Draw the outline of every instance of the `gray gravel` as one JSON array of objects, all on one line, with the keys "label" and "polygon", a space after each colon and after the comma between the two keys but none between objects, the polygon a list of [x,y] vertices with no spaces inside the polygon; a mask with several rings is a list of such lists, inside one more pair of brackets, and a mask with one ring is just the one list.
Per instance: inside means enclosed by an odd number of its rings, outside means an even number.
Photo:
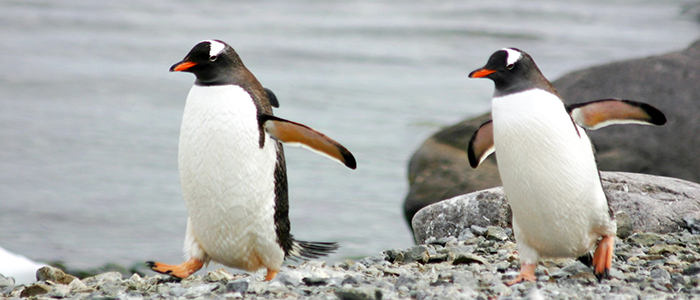
[{"label": "gray gravel", "polygon": [[589,268],[572,259],[542,261],[537,270],[538,282],[519,284],[509,287],[502,283],[518,274],[518,257],[511,230],[498,227],[474,227],[460,234],[460,238],[445,238],[409,248],[386,250],[381,254],[354,261],[340,262],[330,266],[321,261],[310,261],[297,266],[285,266],[274,281],[263,282],[263,272],[232,275],[222,269],[179,281],[160,275],[139,276],[135,274],[128,278],[117,272],[108,272],[80,280],[51,267],[40,270],[37,275],[40,281],[30,285],[14,285],[13,280],[0,276],[0,296],[15,299],[30,297],[34,299],[230,299],[521,299],[700,299],[700,236],[687,232],[668,234],[636,233],[624,240],[618,240],[610,280],[597,281]]}]

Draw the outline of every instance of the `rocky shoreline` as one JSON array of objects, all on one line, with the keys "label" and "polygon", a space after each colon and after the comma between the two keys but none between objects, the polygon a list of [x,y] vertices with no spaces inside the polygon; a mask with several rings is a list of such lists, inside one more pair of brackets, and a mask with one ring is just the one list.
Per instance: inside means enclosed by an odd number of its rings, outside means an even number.
[{"label": "rocky shoreline", "polygon": [[547,260],[540,263],[537,270],[538,282],[507,286],[503,283],[518,273],[518,257],[511,230],[507,228],[473,226],[458,236],[431,240],[426,244],[404,249],[394,249],[355,261],[340,262],[330,266],[321,261],[309,261],[296,266],[285,266],[273,281],[264,283],[261,272],[250,274],[231,274],[222,269],[179,281],[160,275],[140,276],[136,273],[127,278],[118,272],[107,272],[80,280],[55,268],[47,267],[37,272],[38,282],[27,285],[15,285],[12,279],[0,276],[0,297],[12,299],[57,299],[308,299],[564,299],[679,299],[700,298],[700,237],[687,231],[667,234],[647,233],[635,233],[625,239],[617,239],[611,279],[598,282],[589,268],[573,259]]}]

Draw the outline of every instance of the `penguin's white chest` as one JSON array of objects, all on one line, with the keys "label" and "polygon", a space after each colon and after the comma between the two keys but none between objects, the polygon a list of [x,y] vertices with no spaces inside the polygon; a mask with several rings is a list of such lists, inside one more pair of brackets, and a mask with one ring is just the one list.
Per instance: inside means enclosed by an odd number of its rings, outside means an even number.
[{"label": "penguin's white chest", "polygon": [[538,256],[553,257],[572,257],[581,255],[590,249],[600,235],[615,230],[609,215],[606,198],[603,191],[591,144],[585,131],[573,123],[560,99],[553,94],[537,89],[492,99],[492,112],[494,131],[494,141],[500,174],[508,200],[513,212],[513,224],[517,242],[535,253],[529,256],[521,246],[521,259],[536,260]]},{"label": "penguin's white chest", "polygon": [[274,226],[275,184],[274,175],[276,164],[276,142],[265,135],[263,148],[260,147],[260,132],[255,104],[248,93],[237,85],[219,86],[194,86],[189,93],[184,112],[180,135],[178,159],[183,194],[189,214],[189,221],[194,237],[204,251],[216,261],[229,266],[248,270],[257,268],[251,265],[251,254],[260,259],[282,263],[285,254],[276,242],[277,237]]}]

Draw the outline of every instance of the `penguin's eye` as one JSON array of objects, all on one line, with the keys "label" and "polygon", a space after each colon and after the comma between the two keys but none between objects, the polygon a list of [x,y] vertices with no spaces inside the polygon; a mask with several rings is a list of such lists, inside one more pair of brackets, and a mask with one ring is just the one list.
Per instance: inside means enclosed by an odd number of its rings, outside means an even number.
[{"label": "penguin's eye", "polygon": [[209,59],[212,63],[213,62],[217,60],[218,56],[214,55],[216,56],[210,56]]},{"label": "penguin's eye", "polygon": [[514,68],[514,64],[509,64],[505,67],[509,70],[512,70]]}]

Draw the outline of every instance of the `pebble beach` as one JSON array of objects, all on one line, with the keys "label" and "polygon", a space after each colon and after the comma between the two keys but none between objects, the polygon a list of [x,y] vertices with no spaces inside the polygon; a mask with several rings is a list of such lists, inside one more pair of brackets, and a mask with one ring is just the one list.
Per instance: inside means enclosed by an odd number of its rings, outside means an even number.
[{"label": "pebble beach", "polygon": [[145,275],[108,272],[80,279],[52,267],[41,268],[37,273],[38,282],[24,285],[15,285],[13,279],[0,276],[0,296],[11,299],[301,299],[583,299],[700,299],[700,236],[686,231],[671,234],[635,233],[625,239],[617,239],[611,278],[598,283],[590,268],[574,259],[541,260],[536,272],[538,281],[506,286],[505,282],[517,275],[519,266],[517,248],[510,229],[498,227],[483,227],[473,226],[456,237],[431,240],[426,244],[403,249],[393,249],[354,261],[345,261],[329,265],[322,261],[310,261],[295,265],[284,266],[277,277],[269,282],[263,281],[263,272],[232,274],[222,269],[203,274],[196,274],[182,281],[147,271]]}]

